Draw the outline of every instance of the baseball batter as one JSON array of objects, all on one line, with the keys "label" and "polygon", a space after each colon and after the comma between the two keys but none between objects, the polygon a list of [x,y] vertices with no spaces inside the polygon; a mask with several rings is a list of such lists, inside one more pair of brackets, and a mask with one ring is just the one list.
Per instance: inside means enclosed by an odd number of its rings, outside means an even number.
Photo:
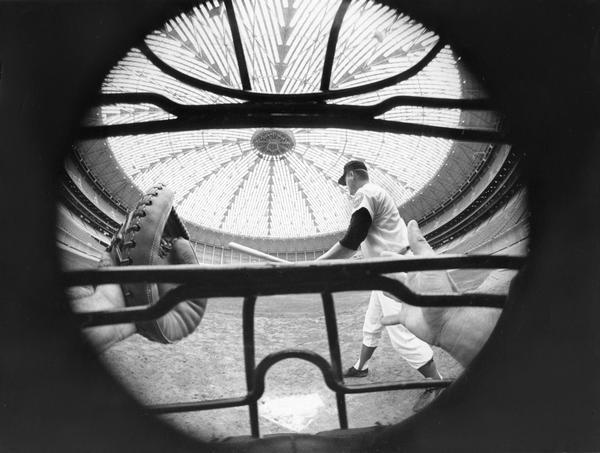
[{"label": "baseball batter", "polygon": [[[352,199],[352,213],[348,230],[343,238],[318,259],[339,259],[352,257],[359,248],[365,258],[380,257],[386,252],[405,254],[410,253],[406,224],[400,215],[391,196],[380,187],[370,181],[366,165],[361,161],[353,160],[346,164],[338,183],[347,187]],[[379,342],[384,326],[381,321],[383,317],[399,315],[402,305],[385,295],[380,291],[372,291],[363,326],[363,339],[360,355],[356,363],[345,372],[344,377],[357,378],[368,376],[369,362]],[[442,379],[435,365],[432,348],[425,342],[413,335],[404,325],[386,326],[393,348],[415,369],[429,379]],[[418,411],[432,400],[437,394],[437,389],[428,389],[417,402],[413,410]]]}]

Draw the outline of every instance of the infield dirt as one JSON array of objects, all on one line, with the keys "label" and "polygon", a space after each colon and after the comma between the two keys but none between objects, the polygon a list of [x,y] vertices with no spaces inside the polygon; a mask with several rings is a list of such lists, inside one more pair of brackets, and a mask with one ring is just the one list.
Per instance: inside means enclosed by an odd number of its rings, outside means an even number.
[{"label": "infield dirt", "polygon": [[[164,345],[151,342],[137,334],[104,353],[103,358],[108,367],[141,404],[185,402],[244,396],[246,389],[243,354],[242,325],[242,298],[210,299],[200,329],[176,344]],[[288,359],[276,364],[267,372],[264,393],[258,405],[261,435],[290,432],[314,433],[339,428],[334,392],[326,387],[320,370],[311,363],[297,359]],[[311,350],[330,360],[322,303],[319,295],[288,295],[258,298],[255,317],[256,359],[257,365],[267,354],[288,348]],[[353,428],[396,423],[412,415],[412,407],[422,390],[404,390],[400,391],[346,395],[349,427]],[[165,415],[160,417],[190,435],[201,439],[218,439],[231,436],[245,436],[251,434],[247,407],[233,408]],[[362,338],[362,325],[369,295],[367,291],[334,294],[343,369],[348,368],[356,361]],[[407,364],[392,348],[385,332],[371,362],[368,378],[346,380],[347,384],[419,379],[421,375]],[[438,368],[445,378],[456,378],[463,368],[441,349],[434,348]]]}]

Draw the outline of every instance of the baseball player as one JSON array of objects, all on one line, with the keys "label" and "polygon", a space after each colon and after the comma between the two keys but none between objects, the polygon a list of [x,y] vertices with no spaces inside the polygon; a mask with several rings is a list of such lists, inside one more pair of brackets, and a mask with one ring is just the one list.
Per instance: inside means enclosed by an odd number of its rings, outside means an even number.
[{"label": "baseball player", "polygon": [[[391,196],[380,187],[370,181],[366,165],[363,161],[353,160],[346,164],[337,183],[347,187],[352,199],[352,213],[349,226],[345,236],[318,259],[339,259],[352,257],[360,247],[362,254],[365,258],[380,257],[391,251],[403,255],[410,253],[407,228]],[[353,378],[361,378],[368,375],[369,362],[379,342],[384,326],[381,321],[384,316],[398,315],[403,306],[380,291],[372,291],[365,317],[363,328],[363,340],[359,357],[356,363],[345,372],[344,377]],[[427,378],[442,379],[435,365],[432,348],[425,342],[414,335],[402,324],[386,326],[393,348],[415,369]],[[431,389],[425,391],[415,405],[414,410],[419,411],[437,396],[439,389]]]}]

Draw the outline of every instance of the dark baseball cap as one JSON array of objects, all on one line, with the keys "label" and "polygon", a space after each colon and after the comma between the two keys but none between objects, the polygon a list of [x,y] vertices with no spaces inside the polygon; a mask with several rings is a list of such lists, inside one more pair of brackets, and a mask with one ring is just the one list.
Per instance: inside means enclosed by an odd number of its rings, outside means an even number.
[{"label": "dark baseball cap", "polygon": [[367,168],[364,162],[357,160],[354,160],[350,161],[344,165],[343,174],[338,180],[338,184],[344,186],[346,185],[345,178],[346,175],[348,171],[356,170],[360,169],[366,171],[367,171]]}]

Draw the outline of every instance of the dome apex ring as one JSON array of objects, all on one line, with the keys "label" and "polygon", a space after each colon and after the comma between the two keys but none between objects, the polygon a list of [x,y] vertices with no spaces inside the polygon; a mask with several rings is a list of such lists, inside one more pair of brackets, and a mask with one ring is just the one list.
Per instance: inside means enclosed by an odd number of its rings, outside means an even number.
[{"label": "dome apex ring", "polygon": [[254,149],[263,157],[279,157],[293,150],[296,144],[294,135],[290,130],[282,129],[258,129],[253,135],[251,139],[251,143]]}]

